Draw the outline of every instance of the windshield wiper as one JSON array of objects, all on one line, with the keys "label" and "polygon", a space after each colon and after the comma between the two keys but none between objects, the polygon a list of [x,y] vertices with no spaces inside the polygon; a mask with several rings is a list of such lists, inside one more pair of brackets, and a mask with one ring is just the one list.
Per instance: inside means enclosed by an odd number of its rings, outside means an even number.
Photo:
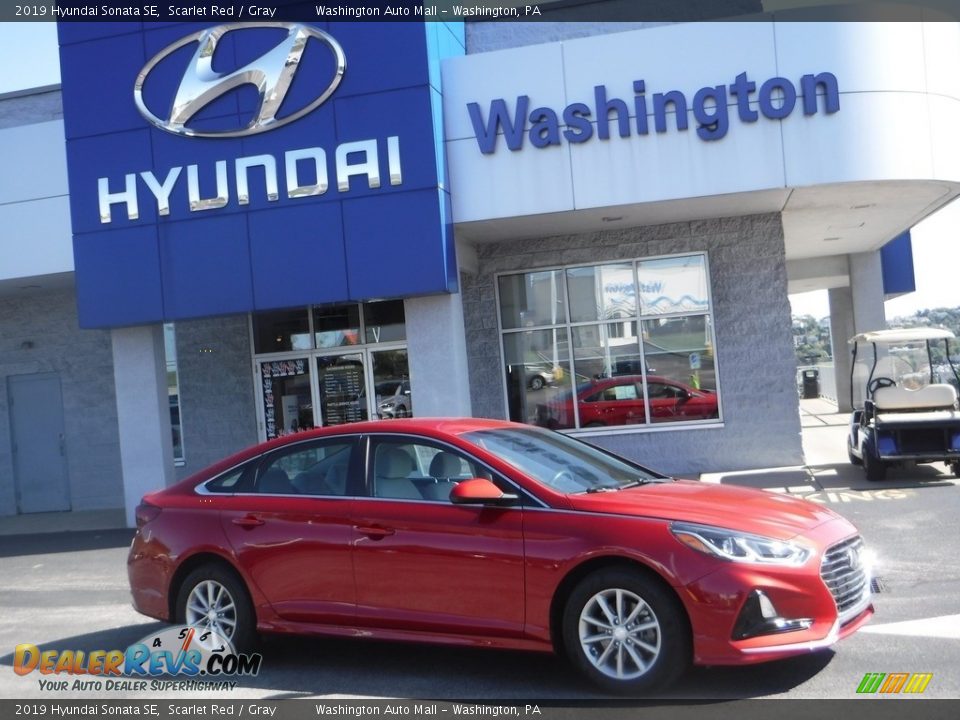
[{"label": "windshield wiper", "polygon": [[653,483],[657,481],[652,478],[641,478],[643,479],[638,479],[619,486],[619,489],[626,489],[640,486]]},{"label": "windshield wiper", "polygon": [[587,488],[584,492],[588,494],[598,493],[605,492],[611,492],[618,491],[622,486],[596,486],[594,487]]}]

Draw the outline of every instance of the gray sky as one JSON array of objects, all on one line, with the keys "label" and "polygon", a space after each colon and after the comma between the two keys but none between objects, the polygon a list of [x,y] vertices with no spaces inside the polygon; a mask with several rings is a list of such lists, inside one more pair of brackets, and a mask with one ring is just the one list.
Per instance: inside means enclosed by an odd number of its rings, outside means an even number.
[{"label": "gray sky", "polygon": [[[911,314],[920,309],[944,306],[960,306],[960,243],[957,238],[960,227],[960,199],[914,227],[912,234],[917,291],[886,303],[887,318]],[[22,23],[0,23],[0,93],[60,83],[55,23],[26,22]],[[829,314],[826,290],[790,296],[794,314],[811,314],[818,318]]]}]

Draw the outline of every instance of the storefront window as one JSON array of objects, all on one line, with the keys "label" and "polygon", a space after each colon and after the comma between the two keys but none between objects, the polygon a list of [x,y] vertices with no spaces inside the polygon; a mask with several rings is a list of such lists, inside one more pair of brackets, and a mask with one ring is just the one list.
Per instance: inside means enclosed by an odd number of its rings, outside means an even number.
[{"label": "storefront window", "polygon": [[[705,254],[566,268],[499,277],[500,304],[508,409],[511,420],[561,429],[647,425],[652,423],[712,421],[720,417],[713,349],[713,330]],[[552,287],[561,289],[554,298]],[[540,325],[536,331],[522,329]]]},{"label": "storefront window", "polygon": [[363,311],[367,343],[380,343],[402,341],[406,340],[404,307],[403,300],[394,300],[368,303],[363,304]]},{"label": "storefront window", "polygon": [[511,420],[558,429],[576,427],[572,395],[572,382],[569,364],[568,334],[565,328],[516,332],[504,336],[508,406]]},{"label": "storefront window", "polygon": [[709,315],[693,315],[647,320],[642,321],[644,346],[651,376],[648,380],[647,389],[651,423],[695,420],[714,419],[719,417],[716,376],[712,346],[712,329]]},{"label": "storefront window", "polygon": [[313,406],[311,398],[311,386],[308,360],[304,358],[259,362],[260,377],[266,433],[268,439],[313,428],[314,424]]},{"label": "storefront window", "polygon": [[569,297],[571,322],[579,322],[603,320],[618,317],[635,317],[637,313],[637,303],[633,263],[573,268],[567,270],[567,285]]},{"label": "storefront window", "polygon": [[360,313],[359,306],[355,304],[333,305],[316,306],[312,308],[313,315],[315,343],[317,348],[330,348],[353,345],[357,345],[360,341]]},{"label": "storefront window", "polygon": [[309,330],[309,321],[306,309],[276,311],[258,313],[253,316],[253,323],[255,351],[257,354],[309,349],[311,345]]},{"label": "storefront window", "polygon": [[164,328],[164,333],[168,398],[172,435],[173,454],[175,463],[182,464],[184,460],[184,455],[182,431],[180,408],[180,398],[175,328],[173,323],[165,323]]},{"label": "storefront window", "polygon": [[410,383],[403,300],[363,303],[319,305],[308,308],[255,314],[252,319],[255,352],[254,357],[262,401],[262,431],[267,439],[312,428],[356,422],[372,418],[389,419],[414,415],[413,396]]},{"label": "storefront window", "polygon": [[557,324],[566,321],[564,278],[562,271],[546,271],[514,275],[502,276],[499,281],[499,290],[502,328],[507,329]]}]

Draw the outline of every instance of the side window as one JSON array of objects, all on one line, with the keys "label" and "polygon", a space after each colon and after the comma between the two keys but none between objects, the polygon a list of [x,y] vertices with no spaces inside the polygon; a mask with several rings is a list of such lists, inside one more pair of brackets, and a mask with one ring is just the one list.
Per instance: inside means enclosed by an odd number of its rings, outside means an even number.
[{"label": "side window", "polygon": [[462,480],[477,477],[490,478],[490,473],[477,463],[457,451],[426,443],[385,440],[376,443],[373,455],[373,496],[383,498],[437,501],[448,501],[451,489]]},{"label": "side window", "polygon": [[249,465],[232,470],[211,480],[206,483],[205,488],[208,492],[229,494],[235,492],[239,489],[240,483]]},{"label": "side window", "polygon": [[293,495],[347,496],[349,462],[354,441],[337,438],[329,440],[295,445],[272,454],[260,468],[255,485],[255,493]]}]

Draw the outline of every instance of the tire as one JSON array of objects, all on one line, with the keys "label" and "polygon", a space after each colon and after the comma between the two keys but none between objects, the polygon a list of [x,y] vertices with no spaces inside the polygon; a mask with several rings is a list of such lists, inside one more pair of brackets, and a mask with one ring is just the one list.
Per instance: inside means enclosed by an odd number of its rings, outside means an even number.
[{"label": "tire", "polygon": [[395,414],[397,418],[405,418],[409,416],[409,414],[405,406],[401,405],[397,407]]},{"label": "tire", "polygon": [[[176,622],[201,628],[211,627],[230,640],[237,652],[247,652],[257,645],[256,618],[246,587],[234,571],[220,564],[212,563],[197,568],[186,577],[179,590],[176,603]],[[212,591],[216,607],[223,608],[222,619],[212,624],[205,621],[198,611],[209,606],[207,591]],[[188,601],[190,601],[190,616],[188,619]],[[234,624],[232,628],[228,625],[231,620]]]},{"label": "tire", "polygon": [[[578,671],[593,683],[612,693],[638,695],[665,689],[687,669],[691,660],[691,640],[685,612],[676,597],[658,581],[639,571],[627,568],[607,568],[589,575],[576,586],[566,603],[562,623],[564,647],[569,660]],[[629,625],[624,625],[622,615],[617,616],[619,595],[622,613],[633,619]],[[614,613],[614,622],[609,621],[608,611]]]},{"label": "tire", "polygon": [[886,464],[877,458],[873,449],[873,444],[865,441],[863,445],[863,465],[867,480],[873,482],[883,481],[886,476]]},{"label": "tire", "polygon": [[960,462],[953,462],[950,466],[951,471],[955,478],[960,478]]},{"label": "tire", "polygon": [[530,389],[535,391],[543,388],[545,384],[543,378],[539,376],[534,376],[529,380],[529,385]]}]

